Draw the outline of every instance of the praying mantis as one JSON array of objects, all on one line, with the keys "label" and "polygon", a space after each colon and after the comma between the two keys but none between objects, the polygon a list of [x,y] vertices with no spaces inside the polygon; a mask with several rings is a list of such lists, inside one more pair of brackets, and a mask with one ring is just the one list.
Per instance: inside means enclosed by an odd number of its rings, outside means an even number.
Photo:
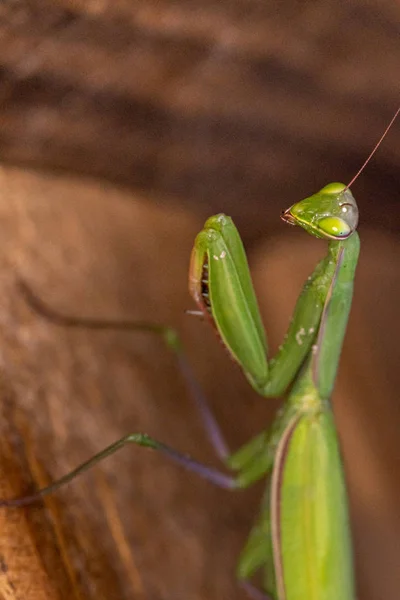
[{"label": "praying mantis", "polygon": [[[288,398],[271,429],[260,434],[232,455],[186,361],[177,333],[168,327],[146,323],[128,324],[132,329],[152,332],[161,335],[175,354],[214,448],[231,475],[203,465],[145,434],[136,433],[125,436],[53,484],[31,496],[20,499],[0,501],[5,506],[23,505],[54,491],[91,466],[130,443],[157,450],[184,467],[227,489],[243,489],[269,473],[270,478],[259,515],[239,560],[238,579],[246,583],[259,570],[263,572],[262,593],[245,583],[245,587],[255,597],[278,600],[355,600],[355,595],[345,485],[335,427],[329,401],[334,383],[349,312],[359,248],[357,206],[348,185],[328,184],[319,192],[285,210],[282,217],[287,223],[300,226],[315,237],[328,240],[328,255],[318,265],[303,287],[286,337],[276,356],[267,362],[267,345],[242,243],[232,220],[224,215],[211,216],[197,237],[192,254],[189,279],[190,291],[202,315],[211,322],[234,361],[238,363],[252,387],[262,396],[280,396],[290,387]],[[20,284],[30,303],[40,313],[61,325],[98,328],[114,327],[115,323],[104,323],[70,318],[54,313],[35,296],[25,284]]]}]

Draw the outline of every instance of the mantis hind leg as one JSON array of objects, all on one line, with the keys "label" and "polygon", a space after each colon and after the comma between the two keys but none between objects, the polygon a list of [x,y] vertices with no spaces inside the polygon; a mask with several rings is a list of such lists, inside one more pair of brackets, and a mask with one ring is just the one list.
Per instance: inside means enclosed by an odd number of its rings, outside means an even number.
[{"label": "mantis hind leg", "polygon": [[39,298],[25,281],[19,279],[18,286],[20,291],[28,304],[34,312],[44,319],[58,326],[64,327],[97,331],[116,330],[127,332],[143,332],[158,335],[174,354],[180,371],[185,381],[190,396],[195,405],[210,443],[219,459],[225,464],[231,454],[226,441],[215,417],[209,406],[205,395],[187,359],[181,342],[178,333],[171,327],[146,321],[118,320],[110,320],[83,318],[66,315],[54,310]]},{"label": "mantis hind leg", "polygon": [[[146,322],[118,321],[106,321],[66,316],[55,311],[38,298],[25,282],[19,281],[19,288],[31,308],[43,318],[59,326],[90,329],[96,330],[121,329],[125,331],[141,331],[159,334],[175,355],[181,372],[204,425],[209,439],[217,454],[225,463],[228,468],[229,451],[215,418],[207,404],[204,393],[198,383],[185,356],[177,333],[169,327]],[[11,499],[0,499],[0,506],[22,506],[32,503],[42,497],[52,493],[82,473],[128,444],[133,444],[157,450],[176,463],[218,486],[227,489],[235,489],[241,487],[238,477],[232,476],[205,465],[187,456],[143,433],[131,433],[118,440],[89,459],[67,474],[43,489],[23,497]]]},{"label": "mantis hind leg", "polygon": [[[53,324],[64,327],[97,330],[108,330],[139,331],[157,334],[173,352],[190,394],[203,423],[210,442],[219,457],[234,473],[230,475],[205,465],[142,433],[135,433],[127,435],[106,448],[55,482],[31,495],[20,498],[0,500],[0,506],[14,507],[27,505],[57,490],[102,460],[129,444],[133,444],[149,448],[162,453],[167,458],[216,485],[225,489],[235,490],[246,487],[262,476],[271,467],[271,453],[267,450],[270,445],[269,434],[264,432],[236,453],[231,455],[216,420],[207,403],[205,396],[194,375],[183,351],[182,345],[176,332],[171,328],[147,322],[117,321],[106,321],[73,317],[64,315],[55,311],[38,298],[25,282],[19,281],[19,288],[29,306],[40,316]],[[261,600],[272,600],[272,598],[260,592],[243,578],[241,582],[251,596]],[[258,468],[248,468],[253,458],[259,458],[255,462]]]},{"label": "mantis hind leg", "polygon": [[54,492],[71,481],[76,477],[89,469],[107,457],[129,444],[133,444],[158,451],[174,462],[218,486],[227,489],[236,489],[238,486],[235,478],[208,466],[204,465],[188,456],[182,454],[171,447],[164,444],[145,434],[139,433],[132,433],[125,436],[98,453],[72,471],[43,489],[39,490],[31,495],[12,499],[0,499],[0,506],[17,507],[28,505],[45,496]]}]

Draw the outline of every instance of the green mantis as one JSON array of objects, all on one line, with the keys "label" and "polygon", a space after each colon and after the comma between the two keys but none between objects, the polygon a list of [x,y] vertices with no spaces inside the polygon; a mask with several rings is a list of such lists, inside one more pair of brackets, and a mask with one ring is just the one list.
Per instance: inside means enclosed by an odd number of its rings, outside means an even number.
[{"label": "green mantis", "polygon": [[[233,221],[223,214],[211,217],[197,236],[192,253],[189,277],[190,292],[201,312],[212,324],[232,358],[239,364],[252,387],[263,397],[280,396],[289,389],[289,394],[271,429],[262,432],[234,454],[230,452],[186,361],[178,336],[170,328],[148,323],[127,324],[130,328],[161,334],[167,345],[175,352],[185,380],[208,432],[209,439],[230,474],[203,465],[145,434],[135,433],[125,436],[59,480],[33,495],[21,499],[0,501],[2,506],[16,506],[30,503],[39,497],[52,492],[101,460],[130,443],[158,450],[182,466],[227,489],[243,489],[266,475],[270,475],[260,511],[239,561],[237,574],[242,583],[250,580],[258,571],[262,570],[262,593],[246,584],[249,593],[255,597],[283,600],[355,600],[350,534],[345,485],[335,426],[329,401],[333,388],[351,303],[355,271],[359,254],[358,209],[349,187],[335,182],[287,209],[282,215],[284,222],[301,227],[314,237],[328,241],[328,253],[305,283],[297,303],[286,337],[276,356],[269,361],[267,344],[242,242]],[[23,284],[22,289],[33,307],[44,316],[61,325],[98,328],[116,327],[115,323],[79,320],[58,315],[44,305]]]},{"label": "green mantis", "polygon": [[[266,343],[240,239],[230,219],[222,215],[210,218],[197,238],[192,258],[191,281],[192,292],[201,308],[207,310],[231,355],[242,367],[249,381],[258,393],[265,396],[281,395],[292,382],[293,388],[271,434],[257,438],[226,460],[228,465],[238,473],[236,482],[243,488],[272,469],[272,475],[265,505],[238,566],[240,578],[247,579],[260,567],[265,565],[264,588],[280,600],[310,599],[329,600],[340,597],[344,600],[353,600],[354,592],[345,488],[336,434],[329,402],[350,307],[355,269],[359,252],[359,238],[355,231],[358,220],[357,206],[351,192],[342,184],[330,184],[316,194],[289,208],[281,217],[288,222],[300,225],[315,236],[330,239],[327,257],[319,263],[303,288],[285,339],[276,357],[268,363],[266,359]],[[203,281],[203,287],[199,293],[199,281]]]}]

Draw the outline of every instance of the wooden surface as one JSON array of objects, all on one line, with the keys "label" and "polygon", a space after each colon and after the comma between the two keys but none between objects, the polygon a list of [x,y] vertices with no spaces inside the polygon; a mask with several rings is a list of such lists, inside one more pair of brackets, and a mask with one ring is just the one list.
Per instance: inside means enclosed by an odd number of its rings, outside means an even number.
[{"label": "wooden surface", "polygon": [[[13,496],[42,485],[66,472],[88,456],[129,431],[144,431],[208,463],[216,464],[171,358],[160,342],[142,335],[68,331],[49,324],[32,313],[16,290],[16,278],[22,275],[52,306],[70,314],[93,316],[148,318],[173,324],[182,332],[191,360],[234,448],[267,423],[278,403],[257,398],[205,325],[184,315],[184,309],[191,306],[186,289],[187,262],[192,240],[201,223],[189,213],[158,207],[108,186],[3,168],[0,181],[1,287],[1,496]],[[24,600],[69,598],[102,599],[243,598],[234,581],[234,564],[257,509],[262,487],[236,494],[220,491],[142,449],[129,448],[39,505],[21,510],[1,510],[0,571],[0,598]],[[398,541],[400,531],[398,462],[399,450],[398,361],[399,241],[365,229],[355,302],[334,401],[349,480],[359,584],[359,600],[396,599],[399,590]],[[261,307],[274,346],[282,335],[302,281],[325,246],[282,224],[284,235],[253,250],[251,255]]]},{"label": "wooden surface", "polygon": [[[207,327],[183,313],[191,305],[186,288],[188,257],[194,237],[207,215],[224,210],[236,218],[250,253],[263,314],[273,345],[279,344],[302,280],[313,267],[321,245],[279,222],[280,210],[333,180],[349,181],[371,149],[399,102],[400,4],[392,0],[365,3],[361,0],[271,3],[257,0],[196,1],[110,0],[20,0],[0,3],[0,284],[0,496],[13,496],[49,482],[127,431],[145,431],[210,464],[214,461],[172,358],[157,339],[120,333],[89,333],[59,329],[37,318],[18,294],[15,280],[22,274],[53,308],[81,316],[152,319],[176,326],[182,334],[192,362],[233,448],[246,440],[271,418],[278,404],[257,399]],[[0,510],[0,600],[76,599],[207,600],[244,597],[233,581],[236,560],[257,508],[262,486],[236,495],[214,489],[143,449],[126,450],[44,503],[24,510]],[[334,401],[344,451],[351,498],[360,600],[396,600],[400,588],[398,539],[400,534],[399,445],[399,208],[400,126],[396,126],[354,188],[361,210],[362,258],[356,286],[356,296]]]},{"label": "wooden surface", "polygon": [[[399,103],[400,25],[400,4],[395,0],[337,2],[333,0],[270,2],[262,0],[135,0],[22,0],[0,4],[0,160],[93,175],[126,184],[148,193],[147,199],[188,206],[203,218],[217,211],[233,212],[253,239],[274,230],[274,220],[283,200],[287,205],[340,176],[347,183],[365,158]],[[400,131],[395,129],[358,186],[365,200],[363,220],[397,232],[400,224],[399,212],[394,210],[398,178]],[[393,210],[380,211],[383,197]]]}]

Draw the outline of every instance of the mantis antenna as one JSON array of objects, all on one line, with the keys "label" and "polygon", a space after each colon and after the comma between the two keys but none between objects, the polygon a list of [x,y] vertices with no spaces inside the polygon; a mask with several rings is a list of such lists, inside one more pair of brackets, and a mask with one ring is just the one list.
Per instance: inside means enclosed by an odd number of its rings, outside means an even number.
[{"label": "mantis antenna", "polygon": [[356,174],[347,185],[343,191],[344,192],[349,188],[350,188],[362,172],[373,156],[381,144],[384,139],[391,128],[397,117],[400,112],[400,106],[399,106],[391,120],[370,154],[369,155],[361,167]]}]

